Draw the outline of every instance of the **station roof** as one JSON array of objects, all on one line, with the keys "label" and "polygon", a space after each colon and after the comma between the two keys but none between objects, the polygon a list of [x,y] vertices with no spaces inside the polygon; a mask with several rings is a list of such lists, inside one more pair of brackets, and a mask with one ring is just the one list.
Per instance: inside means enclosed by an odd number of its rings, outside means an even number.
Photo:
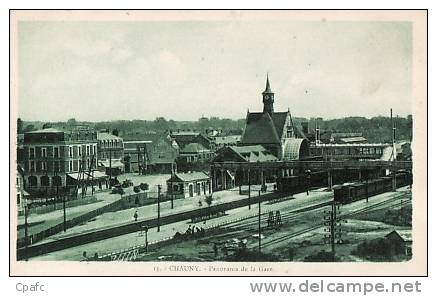
[{"label": "station roof", "polygon": [[250,146],[231,146],[227,148],[234,153],[241,159],[248,162],[260,162],[273,161],[277,161],[278,159],[262,146],[260,145],[254,145]]},{"label": "station roof", "polygon": [[264,113],[258,112],[256,113],[248,113],[246,121],[246,126],[244,132],[242,136],[241,142],[245,144],[276,144],[280,143],[280,135],[281,137],[286,118],[287,112],[276,112],[271,115],[267,112]]},{"label": "station roof", "polygon": [[285,144],[283,146],[283,159],[286,160],[298,160],[305,156],[309,156],[309,144],[308,140],[299,138],[291,138],[286,140]]}]

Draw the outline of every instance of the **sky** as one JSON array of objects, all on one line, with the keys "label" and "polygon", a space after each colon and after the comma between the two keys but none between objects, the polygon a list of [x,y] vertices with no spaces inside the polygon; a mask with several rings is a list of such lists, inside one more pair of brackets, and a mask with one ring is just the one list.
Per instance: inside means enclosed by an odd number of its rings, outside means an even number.
[{"label": "sky", "polygon": [[157,116],[175,120],[196,120],[200,117],[244,118],[248,111],[262,111],[262,94],[268,71],[272,90],[275,94],[275,111],[285,111],[289,108],[293,116],[335,118],[350,116],[388,116],[391,106],[401,117],[412,113],[412,26],[406,22],[334,22],[322,21],[298,22],[288,21],[199,21],[151,22],[89,22],[79,21],[61,22],[21,21],[18,26],[18,116],[25,120],[64,121],[70,118],[89,121],[100,121],[126,119],[154,120]]}]

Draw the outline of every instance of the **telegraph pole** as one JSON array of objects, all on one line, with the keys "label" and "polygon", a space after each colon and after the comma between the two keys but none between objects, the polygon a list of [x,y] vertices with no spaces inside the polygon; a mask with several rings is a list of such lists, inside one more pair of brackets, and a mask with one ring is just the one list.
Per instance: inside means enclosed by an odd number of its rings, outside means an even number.
[{"label": "telegraph pole", "polygon": [[[172,183],[171,185],[171,209],[175,208],[174,207],[174,188]],[[172,177],[175,176],[175,171],[173,163],[172,164]]]},{"label": "telegraph pole", "polygon": [[158,198],[157,202],[158,206],[157,217],[157,232],[160,232],[160,201],[161,189],[161,185],[158,185]]},{"label": "telegraph pole", "polygon": [[148,250],[148,227],[149,226],[145,225],[143,227],[145,234],[145,251],[147,254]]},{"label": "telegraph pole", "polygon": [[258,245],[259,255],[261,255],[261,191],[259,191],[258,194],[259,199],[258,202]]},{"label": "telegraph pole", "polygon": [[331,250],[333,262],[335,261],[335,232],[336,216],[336,209],[335,200],[333,200],[332,205],[330,221],[330,232]]},{"label": "telegraph pole", "polygon": [[248,208],[250,211],[251,207],[251,182],[250,169],[248,169]]},{"label": "telegraph pole", "polygon": [[390,109],[390,116],[392,127],[392,137],[393,161],[392,159],[393,164],[392,175],[393,173],[392,180],[392,191],[396,191],[396,169],[394,165],[396,160],[396,128],[395,123],[393,118],[392,109]]}]

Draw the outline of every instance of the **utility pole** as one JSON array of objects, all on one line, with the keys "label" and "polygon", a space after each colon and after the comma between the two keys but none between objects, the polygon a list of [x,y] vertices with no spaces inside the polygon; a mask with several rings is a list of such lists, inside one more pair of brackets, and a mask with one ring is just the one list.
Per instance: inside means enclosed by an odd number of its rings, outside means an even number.
[{"label": "utility pole", "polygon": [[261,191],[259,191],[258,198],[259,196],[258,205],[258,245],[259,255],[261,255]]},{"label": "utility pole", "polygon": [[27,261],[29,256],[28,253],[28,242],[29,244],[28,235],[28,208],[27,199],[25,199],[25,205],[24,209],[25,219],[25,225],[24,223],[25,229],[25,260]]},{"label": "utility pole", "polygon": [[251,182],[250,169],[248,169],[248,208],[250,211],[251,207]]},{"label": "utility pole", "polygon": [[[172,183],[171,185],[171,209],[175,208],[174,207],[174,188]],[[172,177],[176,176],[175,175],[175,172],[173,162],[172,164]]]},{"label": "utility pole", "polygon": [[331,242],[331,250],[333,262],[335,261],[335,233],[336,215],[336,209],[335,200],[333,200],[332,205],[330,216],[331,220],[330,227],[330,232],[331,238],[330,236]]},{"label": "utility pole", "polygon": [[392,191],[396,191],[396,170],[395,166],[396,156],[396,128],[393,117],[392,110],[391,108],[390,111],[390,116],[392,127],[392,140],[393,158],[392,162],[393,164],[392,175],[393,173],[392,180]]},{"label": "utility pole", "polygon": [[145,251],[147,254],[148,250],[148,227],[149,226],[145,225],[143,227],[145,234]]},{"label": "utility pole", "polygon": [[[328,211],[324,213],[329,215],[325,216],[324,215],[326,229],[325,227],[325,232],[329,232],[329,234],[325,236],[325,244],[327,239],[329,239],[329,242],[331,246],[331,251],[333,263],[335,260],[335,245],[336,243],[341,241],[341,223],[336,224],[338,223],[336,222],[341,222],[337,215],[341,212],[337,212],[337,208],[339,208],[339,204],[337,203],[335,199],[332,200],[331,209]],[[338,237],[339,241],[336,240]]]},{"label": "utility pole", "polygon": [[157,202],[158,206],[157,217],[157,232],[160,232],[160,201],[161,189],[161,185],[158,185],[158,198]]}]

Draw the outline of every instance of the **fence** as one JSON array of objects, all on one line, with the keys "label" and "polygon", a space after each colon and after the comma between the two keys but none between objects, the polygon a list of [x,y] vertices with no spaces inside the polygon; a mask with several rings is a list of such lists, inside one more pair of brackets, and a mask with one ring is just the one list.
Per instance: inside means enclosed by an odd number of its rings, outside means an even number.
[{"label": "fence", "polygon": [[[59,210],[63,208],[63,204],[62,202],[60,203],[53,203],[45,205],[34,207],[29,207],[28,212],[30,214],[43,214],[57,210]],[[65,202],[65,207],[68,208],[84,205],[94,203],[98,201],[99,201],[96,196],[89,196],[87,197],[74,200],[70,200]],[[20,210],[18,213],[19,217],[20,216],[24,215],[24,210]]]},{"label": "fence", "polygon": [[[123,203],[121,199],[109,204],[108,204],[100,208],[94,210],[73,218],[66,221],[66,228],[70,228],[77,225],[90,220],[106,212],[111,211],[115,211],[120,209],[123,207]],[[37,233],[29,235],[28,240],[30,245],[38,242],[43,240],[48,237],[63,231],[64,227],[63,221],[49,228]],[[17,248],[21,248],[25,246],[25,237],[17,238]]]},{"label": "fence", "polygon": [[[146,225],[150,228],[156,227],[158,224],[157,218],[153,218],[135,222],[128,222],[115,226],[91,231],[73,236],[60,239],[55,241],[51,241],[46,243],[28,246],[27,256],[25,252],[24,244],[21,244],[21,248],[17,250],[17,259],[19,260],[26,256],[31,257],[38,256],[43,254],[90,243],[139,231]],[[160,217],[160,226],[186,220],[190,220],[197,217],[204,217],[208,215],[217,215],[225,211],[249,205],[249,199],[246,198],[238,200],[215,205],[205,208],[196,209],[180,213]],[[275,194],[270,193],[264,195],[251,197],[250,202],[252,204],[258,203],[259,200],[264,201],[276,198]],[[81,220],[86,221],[95,216],[90,216],[85,219],[81,216]],[[122,206],[121,199],[119,205]]]}]

